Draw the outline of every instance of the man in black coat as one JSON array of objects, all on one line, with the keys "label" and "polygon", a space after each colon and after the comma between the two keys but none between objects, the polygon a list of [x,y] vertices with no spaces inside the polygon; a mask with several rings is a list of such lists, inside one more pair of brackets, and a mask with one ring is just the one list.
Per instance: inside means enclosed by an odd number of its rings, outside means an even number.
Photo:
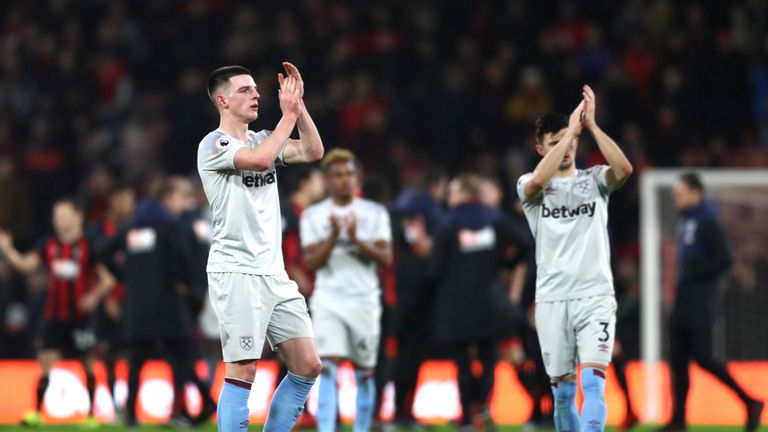
[{"label": "man in black coat", "polygon": [[[435,240],[432,258],[432,273],[437,283],[435,310],[435,337],[437,342],[449,349],[458,369],[458,382],[463,415],[462,425],[469,428],[475,420],[490,421],[489,398],[494,382],[498,342],[512,328],[519,317],[515,316],[500,278],[501,267],[512,267],[530,252],[532,243],[524,226],[512,223],[497,209],[490,208],[480,203],[480,179],[472,175],[462,175],[450,182],[448,202],[450,209]],[[472,352],[482,365],[482,376],[477,380],[472,373]]]},{"label": "man in black coat", "polygon": [[722,227],[718,219],[718,210],[713,202],[704,198],[704,188],[699,176],[692,172],[681,176],[674,188],[674,201],[680,215],[677,231],[677,250],[678,268],[676,278],[676,296],[670,320],[670,364],[673,381],[673,412],[671,421],[661,429],[665,431],[685,430],[686,401],[689,388],[689,364],[692,359],[737,394],[744,404],[747,414],[746,430],[751,432],[758,427],[765,403],[750,397],[731,375],[724,364],[713,357],[712,330],[719,312],[718,292],[721,278],[731,266],[733,259]]},{"label": "man in black coat", "polygon": [[395,256],[396,299],[392,320],[392,329],[397,341],[397,355],[394,368],[395,406],[394,423],[399,427],[420,427],[413,414],[413,405],[420,367],[433,348],[433,322],[434,288],[428,277],[428,267],[432,246],[433,236],[443,217],[444,211],[443,204],[449,179],[442,170],[430,166],[424,171],[419,186],[404,189],[391,204],[390,209],[393,225],[393,245],[396,251]]},{"label": "man in black coat", "polygon": [[155,198],[140,202],[128,229],[120,233],[107,247],[105,252],[111,256],[115,250],[124,250],[125,260],[121,274],[125,285],[125,304],[124,325],[130,353],[130,366],[126,412],[127,416],[126,422],[130,427],[136,423],[135,407],[138,394],[140,372],[145,362],[156,355],[159,349],[163,350],[174,374],[174,393],[176,398],[172,414],[172,424],[192,423],[187,413],[182,412],[184,382],[191,381],[197,386],[203,398],[203,413],[201,419],[209,417],[215,410],[215,404],[211,398],[209,388],[201,382],[194,369],[191,336],[193,325],[189,305],[185,297],[193,283],[193,269],[196,263],[194,246],[195,240],[193,230],[178,217],[188,208],[189,197],[191,190],[181,178],[169,178],[160,185]]}]

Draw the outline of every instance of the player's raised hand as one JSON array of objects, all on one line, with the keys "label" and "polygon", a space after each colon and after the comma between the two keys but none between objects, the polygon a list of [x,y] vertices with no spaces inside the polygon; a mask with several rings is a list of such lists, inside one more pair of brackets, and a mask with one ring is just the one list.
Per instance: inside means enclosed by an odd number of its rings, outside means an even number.
[{"label": "player's raised hand", "polygon": [[292,76],[296,79],[299,90],[299,97],[303,99],[304,91],[304,85],[303,80],[299,71],[296,66],[289,62],[283,62],[282,64],[288,76]]},{"label": "player's raised hand", "polygon": [[284,115],[294,115],[298,117],[301,111],[301,99],[298,94],[299,90],[297,87],[297,82],[295,77],[291,76],[285,77],[280,72],[278,75],[278,80],[280,85],[279,94],[279,101],[281,110]]},{"label": "player's raised hand", "polygon": [[333,236],[338,236],[340,232],[341,225],[340,224],[339,217],[335,214],[331,213],[330,217],[330,221],[331,231]]},{"label": "player's raised hand", "polygon": [[583,125],[582,120],[582,115],[586,113],[584,113],[585,106],[585,102],[583,99],[580,104],[576,107],[569,117],[568,130],[573,132],[574,135],[577,136],[581,133]]},{"label": "player's raised hand", "polygon": [[357,240],[356,233],[357,235],[356,228],[356,220],[354,214],[351,213],[347,216],[346,225],[349,238],[353,243]]},{"label": "player's raised hand", "polygon": [[584,109],[583,126],[590,129],[596,125],[595,117],[596,101],[596,97],[594,91],[588,85],[584,85],[582,91],[583,98],[584,104]]}]

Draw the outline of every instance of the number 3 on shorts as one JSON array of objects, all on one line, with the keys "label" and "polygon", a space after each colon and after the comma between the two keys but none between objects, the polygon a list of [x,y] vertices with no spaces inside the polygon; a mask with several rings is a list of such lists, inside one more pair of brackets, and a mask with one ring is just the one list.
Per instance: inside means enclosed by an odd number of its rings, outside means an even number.
[{"label": "number 3 on shorts", "polygon": [[600,342],[606,342],[610,339],[610,335],[608,331],[609,322],[601,321],[598,324],[602,327],[602,331],[601,336],[598,340]]}]

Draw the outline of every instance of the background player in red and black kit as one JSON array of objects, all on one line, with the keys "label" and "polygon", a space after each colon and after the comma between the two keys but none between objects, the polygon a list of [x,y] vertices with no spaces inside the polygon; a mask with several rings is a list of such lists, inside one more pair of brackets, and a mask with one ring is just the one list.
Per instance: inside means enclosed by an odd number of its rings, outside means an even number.
[{"label": "background player in red and black kit", "polygon": [[14,248],[12,236],[6,231],[0,231],[0,248],[9,262],[19,272],[30,273],[44,263],[48,274],[48,289],[45,310],[45,318],[37,344],[41,373],[37,389],[36,410],[26,415],[24,423],[38,424],[42,422],[40,413],[44,394],[49,382],[49,373],[55,362],[63,357],[74,357],[81,361],[85,370],[90,401],[88,424],[97,424],[93,414],[93,404],[95,389],[95,380],[92,368],[92,357],[90,350],[95,343],[95,337],[89,325],[89,315],[114,286],[114,279],[104,266],[96,262],[93,250],[93,242],[83,235],[83,211],[73,199],[64,198],[56,201],[53,206],[53,225],[55,234],[42,240],[35,250],[23,254]]}]

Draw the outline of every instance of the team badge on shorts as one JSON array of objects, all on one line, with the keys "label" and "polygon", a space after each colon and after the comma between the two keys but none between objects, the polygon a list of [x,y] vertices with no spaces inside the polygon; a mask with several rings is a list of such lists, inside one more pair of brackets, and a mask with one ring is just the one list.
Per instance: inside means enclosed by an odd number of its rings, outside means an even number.
[{"label": "team badge on shorts", "polygon": [[253,337],[251,336],[241,336],[240,339],[240,345],[243,350],[248,351],[253,348]]}]

